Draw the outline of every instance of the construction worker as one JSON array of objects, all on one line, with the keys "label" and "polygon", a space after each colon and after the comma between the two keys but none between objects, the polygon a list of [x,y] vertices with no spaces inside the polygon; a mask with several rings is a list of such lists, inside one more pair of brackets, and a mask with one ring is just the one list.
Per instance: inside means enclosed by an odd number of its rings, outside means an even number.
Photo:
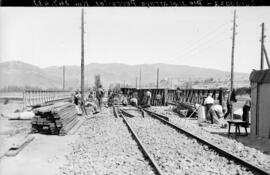
[{"label": "construction worker", "polygon": [[74,95],[73,98],[73,103],[75,104],[77,112],[78,115],[82,115],[82,112],[80,107],[80,103],[81,95],[79,91],[80,90],[76,90]]},{"label": "construction worker", "polygon": [[251,100],[249,99],[248,101],[247,99],[244,105],[243,108],[242,120],[249,123],[249,113],[251,106]]},{"label": "construction worker", "polygon": [[150,91],[148,90],[147,90],[144,95],[144,98],[142,108],[146,108],[151,106],[150,101],[151,103],[151,97],[152,95]]},{"label": "construction worker", "polygon": [[224,114],[223,116],[222,106],[217,103],[219,102],[213,103],[215,102],[213,98],[210,96],[209,96],[205,99],[206,111],[206,118],[208,121],[209,119],[211,124],[217,124],[221,126],[222,128],[227,127],[227,124],[223,119]]},{"label": "construction worker", "polygon": [[181,97],[181,91],[179,87],[176,89],[176,101],[180,101]]},{"label": "construction worker", "polygon": [[157,94],[156,97],[156,105],[159,106],[162,104],[162,98],[161,94]]},{"label": "construction worker", "polygon": [[138,105],[137,93],[135,92],[134,92],[131,97],[129,101],[130,103],[130,105],[137,107]]},{"label": "construction worker", "polygon": [[128,104],[128,100],[126,95],[123,95],[122,100],[121,98],[122,105],[127,106]]},{"label": "construction worker", "polygon": [[130,105],[137,107],[136,106],[138,105],[138,101],[137,98],[133,97],[130,99]]},{"label": "construction worker", "polygon": [[97,89],[96,96],[98,101],[98,105],[101,111],[102,107],[102,100],[104,96],[104,88],[103,90],[102,85],[99,85],[99,88]]},{"label": "construction worker", "polygon": [[91,89],[89,92],[88,98],[86,100],[85,106],[88,107],[92,107],[93,109],[93,114],[97,114],[98,112],[96,103],[96,99],[94,95],[94,93]]},{"label": "construction worker", "polygon": [[236,94],[234,88],[233,91],[231,93],[230,97],[227,98],[227,111],[225,115],[224,116],[225,120],[227,117],[228,116],[232,114],[232,106],[233,102],[237,102],[236,98]]}]

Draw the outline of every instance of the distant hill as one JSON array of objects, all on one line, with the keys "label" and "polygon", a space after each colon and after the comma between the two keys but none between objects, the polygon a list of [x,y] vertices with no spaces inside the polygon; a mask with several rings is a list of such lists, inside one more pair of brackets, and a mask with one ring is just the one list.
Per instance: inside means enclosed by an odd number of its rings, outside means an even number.
[{"label": "distant hill", "polygon": [[10,85],[17,86],[34,86],[43,88],[54,87],[58,87],[59,83],[58,82],[53,80],[47,76],[45,71],[36,66],[29,64],[17,61],[14,61],[10,62],[6,62],[0,63],[0,88]]},{"label": "distant hill", "polygon": [[[165,79],[172,79],[179,82],[190,80],[203,80],[211,78],[215,80],[227,80],[231,73],[213,69],[201,68],[197,67],[178,65],[172,65],[159,63],[157,64],[153,64],[131,65],[114,63],[108,64],[93,63],[85,65],[85,84],[92,86],[94,83],[94,74],[100,74],[102,83],[106,88],[112,83],[124,83],[135,86],[136,76],[138,77],[138,85],[139,83],[139,71],[142,70],[142,85],[156,82],[156,71],[159,67],[160,76],[160,80]],[[12,61],[10,62],[6,62],[0,63],[0,88],[8,85],[25,86],[25,85],[32,86],[36,86],[44,88],[62,88],[62,66],[51,66],[43,69],[33,65],[18,61]],[[80,86],[80,66],[66,66],[66,88],[70,87],[75,88]],[[248,81],[249,74],[243,73],[235,73],[235,81],[244,80]]]}]

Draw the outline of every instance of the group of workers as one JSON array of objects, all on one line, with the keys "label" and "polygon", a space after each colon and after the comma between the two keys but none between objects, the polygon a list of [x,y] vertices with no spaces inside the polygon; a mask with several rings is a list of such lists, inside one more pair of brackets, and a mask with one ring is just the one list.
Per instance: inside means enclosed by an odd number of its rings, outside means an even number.
[{"label": "group of workers", "polygon": [[[219,101],[215,101],[210,94],[204,101],[205,108],[206,114],[206,121],[208,121],[212,124],[216,124],[223,128],[223,127],[227,127],[227,123],[225,119],[227,119],[228,116],[232,115],[232,104],[235,102],[237,102],[234,92],[232,92],[230,98],[228,96],[228,99],[226,103],[227,109],[226,109],[224,104],[219,104]],[[251,105],[251,101],[250,100],[246,100],[246,101],[242,109],[243,109],[242,120],[245,122],[249,122],[249,113]]]},{"label": "group of workers", "polygon": [[73,103],[75,104],[77,112],[78,115],[82,115],[83,111],[85,111],[85,107],[91,108],[93,114],[96,114],[100,112],[102,108],[102,100],[105,94],[105,92],[101,85],[95,90],[93,89],[89,89],[89,90],[86,97],[82,101],[81,95],[81,91],[77,90],[75,92],[73,95]]},{"label": "group of workers", "polygon": [[[135,91],[133,94],[129,95],[122,95],[121,97],[121,101],[122,105],[127,106],[125,105],[131,104],[129,105],[136,106],[137,108],[138,104],[138,95]],[[151,106],[151,101],[152,95],[150,91],[149,90],[145,92],[141,103],[139,107],[146,108]]]},{"label": "group of workers", "polygon": [[[232,103],[238,102],[237,101],[235,95],[235,91],[231,92],[229,97],[229,91],[227,91],[226,95],[228,96],[227,99],[228,99],[225,103],[221,104],[220,104],[218,100],[213,100],[215,99],[211,96],[214,94],[209,94],[205,97],[203,105],[199,105],[199,104],[195,105],[197,108],[202,107],[204,108],[205,121],[208,122],[212,124],[216,124],[223,128],[227,127],[227,123],[226,119],[232,114]],[[124,105],[125,106],[129,104],[134,106],[138,106],[138,95],[136,92],[131,95],[123,95],[121,101],[123,106]],[[149,90],[144,93],[144,95],[140,107],[145,108],[149,107],[151,106],[150,102],[151,102],[152,95],[150,91]],[[249,122],[249,113],[251,104],[251,100],[247,100],[244,105],[243,108],[242,120],[248,122]],[[176,91],[176,96],[177,100],[180,100],[181,96],[181,90],[178,88]],[[155,99],[159,99],[161,102],[161,95],[157,94]]]},{"label": "group of workers", "polygon": [[[225,119],[232,114],[232,103],[237,101],[236,100],[234,92],[232,92],[230,98],[228,96],[227,104],[219,104],[219,101],[213,99],[210,93],[204,100],[203,105],[195,105],[197,110],[202,107],[204,108],[205,121],[209,122],[212,124],[216,124],[222,127],[227,127],[227,123]],[[85,104],[82,104],[81,95],[80,91],[75,91],[74,98],[74,103],[79,115],[83,114],[82,113],[82,107],[92,107],[93,111],[93,114],[99,113],[101,111],[102,101],[105,92],[101,85],[100,87],[95,90],[90,90],[86,99],[84,100]],[[130,94],[125,94],[119,93],[121,103],[125,106],[130,105],[138,107],[138,96],[137,92]],[[148,89],[144,94],[141,102],[140,103],[140,108],[146,108],[151,106],[151,102],[152,96],[151,92]],[[242,120],[248,122],[249,122],[249,113],[251,104],[251,100],[247,100],[243,107],[243,111]],[[160,94],[156,94],[155,101],[154,99],[156,105],[161,105],[161,101],[162,97]],[[176,91],[176,100],[179,100],[181,96],[181,92],[179,88]],[[109,99],[115,97],[113,93],[108,92]]]}]

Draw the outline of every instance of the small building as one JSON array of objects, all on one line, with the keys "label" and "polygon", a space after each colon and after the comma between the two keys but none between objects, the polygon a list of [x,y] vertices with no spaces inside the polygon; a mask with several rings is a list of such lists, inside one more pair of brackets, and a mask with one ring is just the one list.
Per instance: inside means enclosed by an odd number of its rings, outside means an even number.
[{"label": "small building", "polygon": [[251,90],[251,135],[253,135],[265,137],[270,139],[270,69],[265,70],[253,71],[250,76]]}]

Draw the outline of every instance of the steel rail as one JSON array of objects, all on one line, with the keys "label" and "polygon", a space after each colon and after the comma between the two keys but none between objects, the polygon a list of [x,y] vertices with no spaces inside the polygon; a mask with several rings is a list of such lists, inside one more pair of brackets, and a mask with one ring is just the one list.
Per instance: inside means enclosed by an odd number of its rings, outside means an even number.
[{"label": "steel rail", "polygon": [[[159,114],[157,114],[160,117],[163,118],[165,120],[169,121],[169,118],[165,116]],[[138,107],[138,108],[143,113],[143,111],[145,111],[144,108]],[[144,114],[143,114],[144,115]]]},{"label": "steel rail", "polygon": [[135,116],[129,113],[124,110],[121,110],[121,114],[122,113],[127,116],[132,118],[133,117]]},{"label": "steel rail", "polygon": [[189,132],[184,129],[180,128],[177,126],[165,120],[161,117],[159,116],[162,114],[158,114],[154,112],[144,109],[143,110],[149,114],[154,118],[159,120],[165,124],[171,127],[179,132],[183,133],[188,136],[194,138],[203,144],[207,145],[210,148],[220,154],[220,155],[229,159],[231,159],[246,167],[250,170],[254,172],[256,172],[261,175],[270,175],[270,172],[268,172],[265,170],[250,163],[243,159],[238,156],[232,154],[227,151],[222,149],[207,141]]},{"label": "steel rail", "polygon": [[139,146],[141,151],[142,151],[142,152],[148,159],[150,163],[158,175],[162,175],[163,174],[160,168],[153,158],[142,143],[139,138],[134,131],[128,122],[125,118],[123,114],[122,115],[122,111],[121,109],[117,112],[119,112],[119,116],[121,116],[124,122],[131,133],[133,137]]},{"label": "steel rail", "polygon": [[117,108],[114,104],[113,106],[113,112],[115,117],[118,118],[119,118],[118,113],[117,114],[118,106]]},{"label": "steel rail", "polygon": [[167,104],[176,106],[176,102],[167,102]]}]

